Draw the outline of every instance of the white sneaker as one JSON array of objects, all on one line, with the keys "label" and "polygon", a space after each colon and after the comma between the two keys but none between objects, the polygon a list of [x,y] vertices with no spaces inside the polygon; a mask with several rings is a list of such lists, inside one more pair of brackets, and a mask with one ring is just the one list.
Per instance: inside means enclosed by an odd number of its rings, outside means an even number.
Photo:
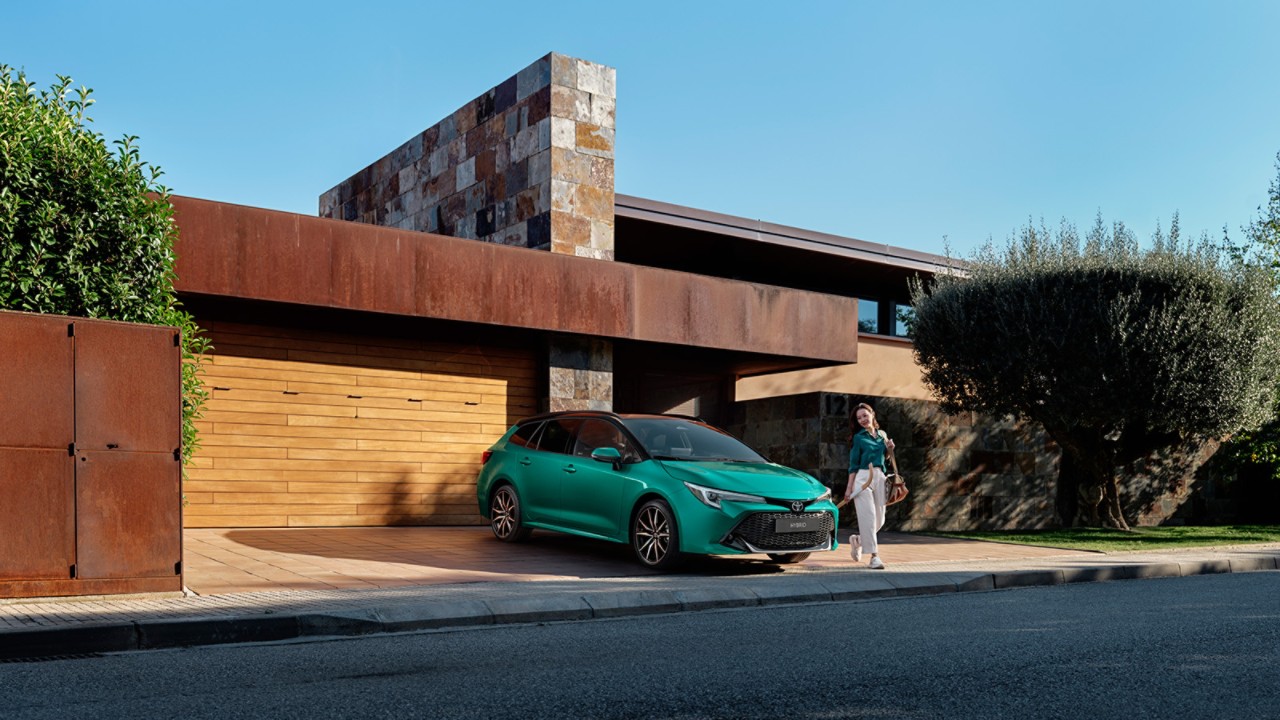
[{"label": "white sneaker", "polygon": [[851,537],[851,554],[854,562],[861,562],[863,555],[860,539],[860,537],[855,535]]},{"label": "white sneaker", "polygon": [[872,557],[869,565],[870,569],[885,569],[885,565],[878,556]]}]

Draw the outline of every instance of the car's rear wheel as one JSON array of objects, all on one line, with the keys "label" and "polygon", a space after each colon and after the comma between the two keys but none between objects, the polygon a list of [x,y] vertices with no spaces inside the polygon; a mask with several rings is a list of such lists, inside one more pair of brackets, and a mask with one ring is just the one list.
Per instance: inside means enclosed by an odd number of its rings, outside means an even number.
[{"label": "car's rear wheel", "polygon": [[524,540],[530,535],[531,529],[523,525],[520,502],[513,486],[508,484],[500,487],[492,494],[489,511],[491,529],[498,539],[505,542],[516,542]]},{"label": "car's rear wheel", "polygon": [[653,499],[644,503],[636,513],[632,522],[631,535],[631,543],[633,551],[638,561],[647,567],[659,570],[669,570],[677,566],[682,559],[679,549],[679,536],[674,514],[666,501],[659,499]]},{"label": "car's rear wheel", "polygon": [[772,553],[768,554],[769,560],[776,564],[793,564],[798,563],[808,558],[812,554],[806,551],[801,553],[782,553],[776,554]]}]

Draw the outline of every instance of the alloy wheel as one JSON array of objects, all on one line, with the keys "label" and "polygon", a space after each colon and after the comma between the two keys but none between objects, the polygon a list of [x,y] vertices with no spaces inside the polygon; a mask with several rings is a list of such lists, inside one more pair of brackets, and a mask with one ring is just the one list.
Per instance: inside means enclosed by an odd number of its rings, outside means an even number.
[{"label": "alloy wheel", "polygon": [[637,560],[645,566],[656,570],[672,570],[683,562],[684,556],[680,551],[680,540],[678,523],[670,505],[663,499],[653,498],[641,505],[636,512],[631,524],[631,543],[633,552]]}]

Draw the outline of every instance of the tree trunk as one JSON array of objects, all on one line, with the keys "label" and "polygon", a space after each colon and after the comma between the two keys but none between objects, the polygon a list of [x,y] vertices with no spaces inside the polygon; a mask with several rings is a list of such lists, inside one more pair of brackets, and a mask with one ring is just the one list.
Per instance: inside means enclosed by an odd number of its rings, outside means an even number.
[{"label": "tree trunk", "polygon": [[1119,496],[1119,485],[1118,480],[1113,470],[1104,485],[1104,500],[1103,504],[1106,516],[1107,526],[1118,529],[1129,530],[1130,528],[1124,518]]},{"label": "tree trunk", "polygon": [[1060,522],[1063,527],[1076,527],[1078,520],[1078,516],[1080,511],[1079,478],[1073,454],[1064,451],[1061,456],[1059,464],[1059,475],[1056,490],[1056,508]]},{"label": "tree trunk", "polygon": [[1115,450],[1100,438],[1082,438],[1050,431],[1050,434],[1062,449],[1056,503],[1059,517],[1065,527],[1084,526],[1130,529],[1124,519],[1119,499],[1119,483],[1116,474]]}]

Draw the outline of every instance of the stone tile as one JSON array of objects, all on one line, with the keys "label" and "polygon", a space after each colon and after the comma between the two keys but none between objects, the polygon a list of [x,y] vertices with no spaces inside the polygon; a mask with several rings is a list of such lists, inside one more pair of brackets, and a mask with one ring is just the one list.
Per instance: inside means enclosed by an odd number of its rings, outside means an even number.
[{"label": "stone tile", "polygon": [[554,241],[563,242],[578,248],[590,248],[592,240],[592,223],[571,213],[558,211],[553,208],[551,212],[552,236]]},{"label": "stone tile", "polygon": [[551,121],[551,147],[573,150],[577,147],[577,123],[572,120],[552,116]]},{"label": "stone tile", "polygon": [[575,123],[575,149],[586,154],[610,158],[614,158],[614,130],[610,128],[605,128],[589,123]]},{"label": "stone tile", "polygon": [[592,103],[590,94],[572,87],[553,85],[551,89],[551,113],[553,117],[567,118],[575,121],[590,122],[592,117]]},{"label": "stone tile", "polygon": [[550,84],[551,78],[551,56],[549,55],[536,61],[516,74],[516,102],[519,102],[544,87]]},{"label": "stone tile", "polygon": [[590,118],[575,118],[575,120],[586,121],[605,128],[614,128],[616,124],[616,100],[612,97],[601,95],[591,95],[590,104]]},{"label": "stone tile", "polygon": [[550,151],[552,177],[558,179],[580,184],[590,184],[602,186],[593,175],[595,161],[612,162],[605,160],[581,154],[572,149],[553,146]]},{"label": "stone tile", "polygon": [[473,157],[466,160],[458,165],[455,172],[456,178],[456,190],[461,191],[473,185],[476,181],[476,159]]},{"label": "stone tile", "polygon": [[556,53],[551,53],[551,83],[572,88],[577,88],[577,59]]},{"label": "stone tile", "polygon": [[530,185],[536,185],[550,180],[552,176],[552,150],[548,148],[532,156],[528,159],[528,181]]},{"label": "stone tile", "polygon": [[550,183],[551,189],[551,211],[577,215],[577,202],[576,195],[580,186],[574,183],[556,179],[552,179]]},{"label": "stone tile", "polygon": [[614,194],[612,188],[603,189],[587,185],[578,185],[574,201],[574,212],[580,216],[591,220],[602,221],[612,223],[614,218]]}]

